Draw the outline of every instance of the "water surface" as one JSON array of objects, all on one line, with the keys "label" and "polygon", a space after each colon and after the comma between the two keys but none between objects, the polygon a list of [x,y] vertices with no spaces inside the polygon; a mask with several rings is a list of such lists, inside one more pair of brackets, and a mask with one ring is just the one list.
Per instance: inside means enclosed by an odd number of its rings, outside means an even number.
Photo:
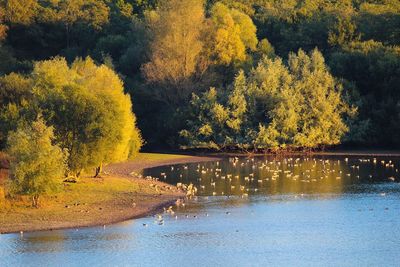
[{"label": "water surface", "polygon": [[199,188],[198,197],[178,207],[173,207],[174,213],[161,213],[155,216],[129,221],[111,226],[80,229],[19,234],[0,235],[0,266],[225,266],[400,266],[398,255],[400,248],[400,189],[398,168],[399,158],[325,157],[275,158],[271,157],[228,159],[215,162],[158,167],[144,171],[145,176],[156,177],[171,183],[193,183]]}]

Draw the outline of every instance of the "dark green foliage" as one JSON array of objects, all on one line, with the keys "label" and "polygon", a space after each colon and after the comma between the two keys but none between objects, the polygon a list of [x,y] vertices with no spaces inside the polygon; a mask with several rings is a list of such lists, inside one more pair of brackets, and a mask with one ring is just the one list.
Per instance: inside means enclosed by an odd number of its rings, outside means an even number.
[{"label": "dark green foliage", "polygon": [[340,51],[333,53],[331,57],[330,63],[333,73],[350,81],[354,81],[360,93],[362,104],[359,120],[370,120],[370,126],[367,132],[368,136],[367,142],[378,144],[382,144],[399,145],[398,127],[400,95],[400,47],[396,47],[386,46],[381,43],[372,41],[366,42],[358,42],[352,43],[345,47]]}]

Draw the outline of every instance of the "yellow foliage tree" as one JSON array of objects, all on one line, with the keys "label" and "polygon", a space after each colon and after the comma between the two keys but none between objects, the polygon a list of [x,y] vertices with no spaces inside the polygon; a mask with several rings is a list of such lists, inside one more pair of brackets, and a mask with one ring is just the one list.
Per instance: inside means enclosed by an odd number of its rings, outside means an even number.
[{"label": "yellow foliage tree", "polygon": [[214,28],[214,37],[212,47],[212,54],[216,59],[217,64],[229,65],[233,62],[242,61],[246,60],[246,48],[253,51],[256,50],[258,41],[256,35],[256,28],[250,17],[238,10],[229,8],[221,2],[217,2],[211,9],[211,17]]},{"label": "yellow foliage tree", "polygon": [[69,67],[64,58],[57,58],[50,60],[36,63],[33,74],[34,86],[34,93],[38,100],[39,107],[43,112],[44,117],[55,127],[56,138],[62,147],[69,150],[69,168],[74,174],[79,174],[82,169],[96,167],[96,176],[100,173],[102,164],[124,160],[138,152],[142,144],[140,133],[136,127],[136,119],[132,111],[130,96],[124,93],[123,83],[114,71],[104,65],[98,66],[90,58],[78,59]]},{"label": "yellow foliage tree", "polygon": [[156,11],[148,13],[147,18],[150,29],[153,36],[153,40],[151,46],[151,52],[150,61],[143,66],[143,71],[146,78],[149,82],[163,85],[164,89],[161,93],[161,98],[166,99],[170,99],[170,102],[175,102],[183,99],[187,99],[191,92],[191,81],[199,77],[204,72],[207,67],[202,56],[203,46],[202,38],[206,26],[204,14],[203,1],[195,0],[165,0],[161,1],[159,9]]}]

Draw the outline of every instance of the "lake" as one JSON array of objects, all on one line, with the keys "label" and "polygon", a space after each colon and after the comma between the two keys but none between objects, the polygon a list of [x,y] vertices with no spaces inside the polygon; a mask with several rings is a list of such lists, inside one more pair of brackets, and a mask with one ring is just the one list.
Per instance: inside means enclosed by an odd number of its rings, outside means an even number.
[{"label": "lake", "polygon": [[121,223],[112,226],[31,233],[0,235],[0,266],[219,266],[400,266],[398,255],[400,248],[400,191],[399,158],[366,157],[317,156],[313,157],[283,157],[229,158],[219,161],[159,167],[145,170],[142,175],[156,177],[171,183],[194,183],[198,188],[198,196],[172,208],[173,212],[161,212],[157,215]]}]

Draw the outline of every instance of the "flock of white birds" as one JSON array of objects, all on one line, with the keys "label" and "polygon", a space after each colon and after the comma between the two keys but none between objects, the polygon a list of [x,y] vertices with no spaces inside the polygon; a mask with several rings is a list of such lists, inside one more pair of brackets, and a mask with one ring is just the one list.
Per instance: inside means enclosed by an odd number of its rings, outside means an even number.
[{"label": "flock of white birds", "polygon": [[[166,180],[168,176],[173,176],[178,177],[180,181],[184,180],[194,182],[196,181],[200,188],[200,193],[205,196],[226,196],[237,195],[243,198],[247,198],[249,193],[257,192],[263,188],[268,187],[268,184],[282,182],[297,183],[306,185],[328,180],[332,182],[330,184],[340,183],[342,179],[365,179],[392,182],[397,182],[397,178],[398,168],[392,160],[372,158],[353,158],[329,159],[302,157],[291,157],[279,159],[244,158],[232,157],[227,161],[218,161],[211,163],[200,163],[190,166],[186,165],[178,166],[171,166],[167,171],[159,173],[160,178]],[[155,215],[155,223],[159,225],[164,225],[164,219],[162,214]],[[164,208],[164,213],[168,214],[178,219],[171,205],[168,209]],[[177,207],[185,206],[184,201],[180,200],[176,203]],[[147,179],[159,179],[149,175]]]},{"label": "flock of white birds", "polygon": [[[255,160],[254,158],[242,158],[234,157],[229,159],[228,166],[221,167],[220,162],[216,162],[211,168],[209,163],[201,163],[197,164],[196,172],[198,173],[196,180],[200,186],[200,191],[212,192],[211,195],[226,195],[227,192],[218,192],[212,189],[217,187],[218,183],[224,183],[224,187],[231,193],[237,194],[241,192],[244,198],[252,191],[256,192],[267,182],[274,182],[283,179],[301,183],[315,183],[321,180],[328,179],[340,180],[344,178],[353,178],[360,179],[360,168],[369,164],[373,165],[369,170],[379,167],[389,169],[385,175],[390,174],[390,176],[384,177],[375,177],[381,179],[387,179],[390,181],[396,181],[395,175],[399,171],[392,160],[377,160],[376,158],[340,159],[335,160],[329,159],[305,158],[284,158],[280,160],[274,159]],[[170,175],[178,175],[181,180],[186,176],[191,175],[184,171],[188,170],[188,165],[181,167],[170,167]],[[167,174],[164,172],[159,175],[165,180],[167,179]],[[372,172],[368,174],[367,178],[371,179],[376,175]],[[191,177],[192,182],[194,177]]]}]

